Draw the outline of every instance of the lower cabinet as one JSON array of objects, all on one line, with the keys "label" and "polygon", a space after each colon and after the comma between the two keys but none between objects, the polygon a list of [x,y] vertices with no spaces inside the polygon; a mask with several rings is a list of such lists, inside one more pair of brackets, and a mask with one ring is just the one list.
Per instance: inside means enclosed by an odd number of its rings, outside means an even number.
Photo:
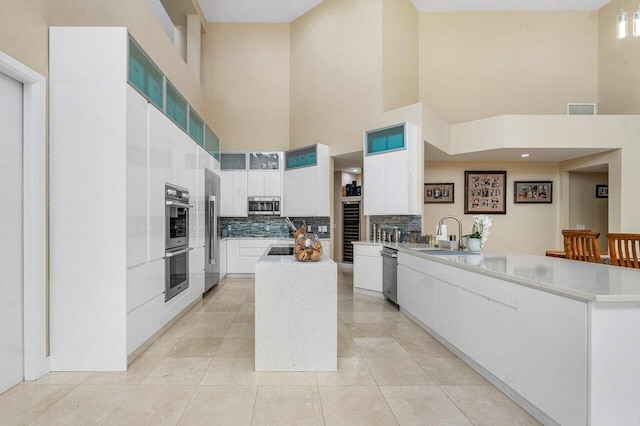
[{"label": "lower cabinet", "polygon": [[491,373],[556,422],[565,425],[587,425],[587,303],[541,291],[404,253],[398,253],[398,302],[402,309],[416,318]]},{"label": "lower cabinet", "polygon": [[227,240],[223,240],[221,241],[220,242],[219,257],[220,265],[220,277],[223,278],[227,273]]},{"label": "lower cabinet", "polygon": [[520,286],[518,292],[517,333],[519,337],[517,353],[518,372],[517,377],[517,392],[562,425],[583,425],[587,423],[587,303]]},{"label": "lower cabinet", "polygon": [[255,274],[255,263],[265,251],[269,245],[279,243],[277,239],[250,238],[246,239],[227,239],[227,274]]},{"label": "lower cabinet", "polygon": [[354,247],[354,270],[353,274],[354,288],[364,289],[365,290],[378,292],[382,294],[383,288],[382,275],[383,271],[382,262],[382,256],[379,254],[382,249],[382,245],[374,245],[356,244]]}]

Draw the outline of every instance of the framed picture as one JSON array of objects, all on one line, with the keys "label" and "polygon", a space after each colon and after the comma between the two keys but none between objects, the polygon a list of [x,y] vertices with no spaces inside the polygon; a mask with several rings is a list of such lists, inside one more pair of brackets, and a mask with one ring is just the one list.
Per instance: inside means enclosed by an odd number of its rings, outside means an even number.
[{"label": "framed picture", "polygon": [[596,185],[596,198],[608,198],[608,185]]},{"label": "framed picture", "polygon": [[514,181],[514,203],[552,203],[552,181]]},{"label": "framed picture", "polygon": [[454,203],[454,183],[424,183],[424,203]]},{"label": "framed picture", "polygon": [[465,171],[465,189],[464,214],[506,214],[506,171]]}]

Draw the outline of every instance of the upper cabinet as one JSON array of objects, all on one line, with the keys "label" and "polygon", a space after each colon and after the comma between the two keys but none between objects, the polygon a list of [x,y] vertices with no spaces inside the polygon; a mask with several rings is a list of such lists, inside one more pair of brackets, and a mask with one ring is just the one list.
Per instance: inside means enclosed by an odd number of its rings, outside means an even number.
[{"label": "upper cabinet", "polygon": [[285,152],[285,165],[283,191],[283,216],[330,216],[330,175],[329,146],[320,144],[310,146]]},{"label": "upper cabinet", "polygon": [[220,174],[221,180],[220,209],[220,216],[225,217],[248,217],[247,207],[248,205],[247,196],[247,166],[246,153],[221,153],[221,170]]},{"label": "upper cabinet", "polygon": [[281,163],[282,153],[276,152],[274,153],[248,153],[249,170],[248,173],[248,197],[258,196],[273,197],[282,197],[282,174]]},{"label": "upper cabinet", "polygon": [[408,122],[365,132],[363,140],[364,162],[363,194],[365,215],[421,215],[418,197],[418,166],[417,137],[416,126]]}]

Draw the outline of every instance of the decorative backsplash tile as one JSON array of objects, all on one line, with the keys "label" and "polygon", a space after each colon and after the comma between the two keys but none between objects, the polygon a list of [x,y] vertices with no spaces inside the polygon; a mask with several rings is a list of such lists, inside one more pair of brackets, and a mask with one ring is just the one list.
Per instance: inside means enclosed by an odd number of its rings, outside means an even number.
[{"label": "decorative backsplash tile", "polygon": [[[226,237],[236,238],[255,237],[278,238],[293,238],[293,233],[282,217],[256,216],[250,217],[220,217],[219,222],[221,235],[224,237],[226,231]],[[302,225],[302,219],[306,221],[308,227],[311,226],[311,233],[315,233],[321,238],[330,238],[330,217],[289,217],[298,228]],[[319,226],[326,227],[326,232],[319,232]]]},{"label": "decorative backsplash tile", "polygon": [[[401,241],[409,241],[412,231],[417,232],[415,235],[420,235],[421,231],[421,215],[409,215],[407,216],[370,216],[369,221],[370,225],[375,224],[381,229],[387,230],[387,232],[391,232],[395,226],[402,232]],[[373,239],[370,234],[367,239]]]}]

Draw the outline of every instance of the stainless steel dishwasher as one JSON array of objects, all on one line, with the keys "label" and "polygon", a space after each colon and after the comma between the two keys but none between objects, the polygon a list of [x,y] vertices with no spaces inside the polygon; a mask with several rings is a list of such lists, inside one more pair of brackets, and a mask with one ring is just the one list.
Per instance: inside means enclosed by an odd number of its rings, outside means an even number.
[{"label": "stainless steel dishwasher", "polygon": [[383,246],[383,250],[380,252],[383,259],[383,293],[386,298],[397,304],[397,250]]}]

